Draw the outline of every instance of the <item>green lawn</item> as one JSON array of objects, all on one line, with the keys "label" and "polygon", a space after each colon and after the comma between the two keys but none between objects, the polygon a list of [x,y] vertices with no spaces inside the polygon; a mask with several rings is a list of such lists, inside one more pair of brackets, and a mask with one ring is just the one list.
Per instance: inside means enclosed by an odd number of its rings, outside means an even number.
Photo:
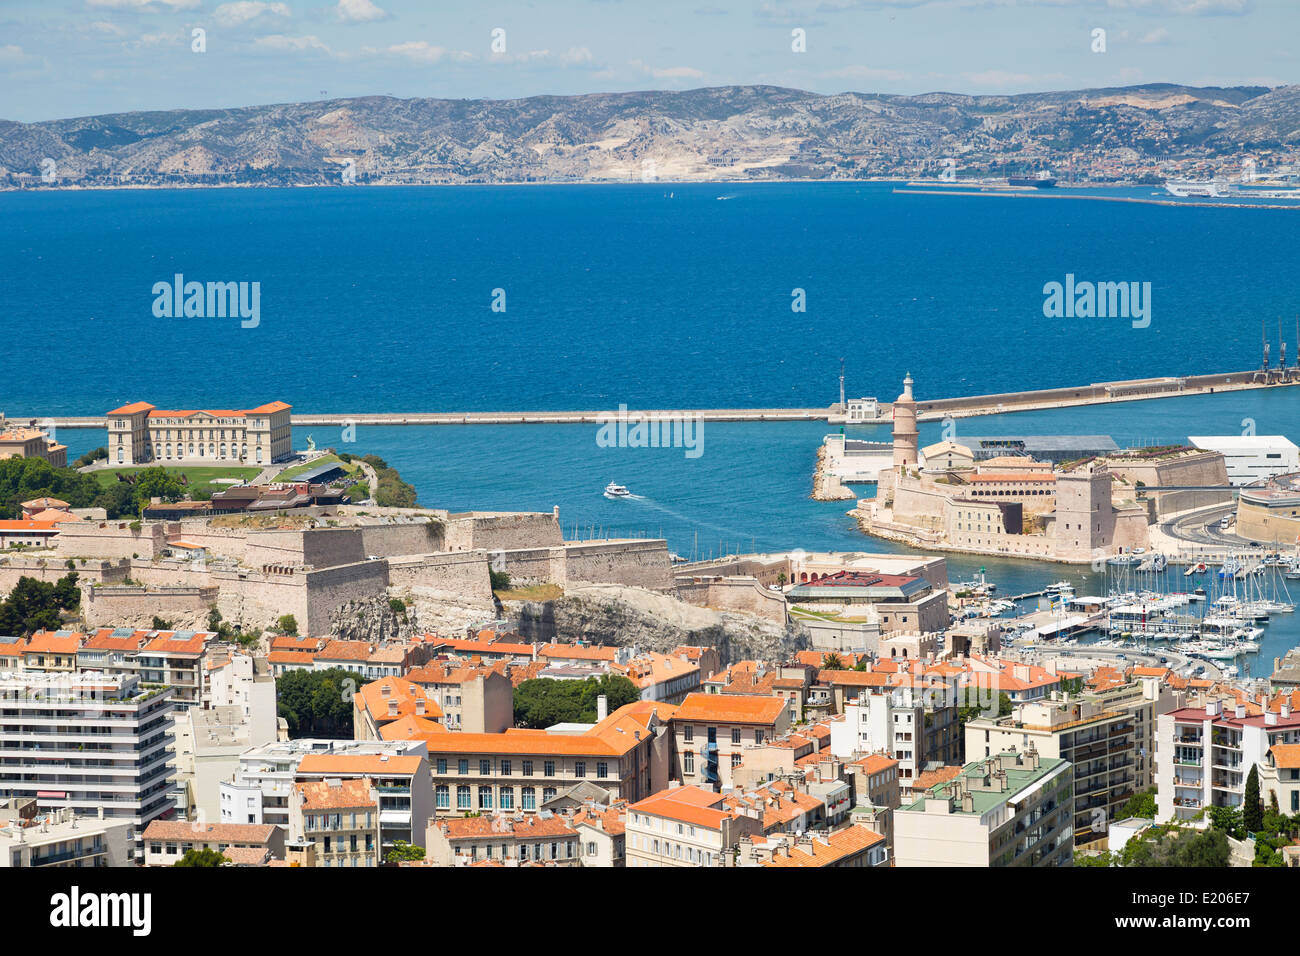
[{"label": "green lawn", "polygon": [[[213,483],[214,479],[233,479],[248,480],[259,474],[261,469],[257,467],[187,466],[164,466],[168,474],[185,475],[189,483],[186,487],[192,492],[203,488],[210,493],[230,487],[229,483]],[[105,487],[109,487],[117,483],[117,474],[139,472],[150,466],[122,466],[109,468],[92,472],[96,480]]]},{"label": "green lawn", "polygon": [[340,464],[347,473],[354,474],[359,470],[360,466],[354,463],[345,463],[335,455],[327,454],[310,462],[290,467],[278,473],[273,480],[280,481],[289,481],[299,475],[330,464]]}]

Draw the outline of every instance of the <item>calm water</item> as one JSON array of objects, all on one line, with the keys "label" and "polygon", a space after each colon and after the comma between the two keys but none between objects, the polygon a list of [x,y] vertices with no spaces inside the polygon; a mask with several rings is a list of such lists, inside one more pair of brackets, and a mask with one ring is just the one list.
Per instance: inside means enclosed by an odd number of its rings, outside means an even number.
[{"label": "calm water", "polygon": [[[1277,360],[1276,319],[1300,311],[1300,214],[1285,211],[1178,208],[1033,197],[1029,200],[894,195],[886,185],[795,185],[133,191],[0,196],[0,325],[12,347],[57,357],[55,366],[0,383],[0,409],[16,415],[93,414],[139,398],[170,407],[232,407],[283,398],[302,411],[825,405],[836,399],[839,360],[845,359],[849,394],[893,399],[910,370],[921,398],[1255,366],[1259,360],[1261,318],[1269,321]],[[600,448],[594,426],[361,427],[350,450],[381,454],[417,487],[421,504],[452,509],[559,509],[566,535],[660,534],[683,556],[765,548],[884,549],[858,532],[842,504],[809,500],[815,450],[829,426],[815,423],[706,423],[698,459],[678,449]],[[1198,397],[961,420],[957,434],[1101,432],[1121,443],[1183,441],[1188,434],[1258,432],[1300,437],[1299,392]],[[1152,324],[1139,330],[1123,319],[1044,319],[1042,286],[1068,273],[1098,281],[1152,282]],[[261,325],[242,330],[237,319],[155,319],[151,287],[179,272],[194,280],[261,282]],[[952,577],[965,578],[982,563],[1007,593],[1082,574],[1058,566],[953,558]],[[1256,673],[1300,638],[1300,627],[1284,618],[1271,625]],[[343,445],[336,429],[297,429],[295,447]],[[61,433],[74,455],[105,440],[102,431]],[[642,499],[609,501],[599,493],[609,480],[625,484]],[[806,290],[807,312],[790,311],[795,288]],[[884,427],[849,429],[861,437],[886,439]],[[494,289],[505,290],[506,312],[491,311]],[[939,438],[938,423],[921,427],[923,443]]]}]

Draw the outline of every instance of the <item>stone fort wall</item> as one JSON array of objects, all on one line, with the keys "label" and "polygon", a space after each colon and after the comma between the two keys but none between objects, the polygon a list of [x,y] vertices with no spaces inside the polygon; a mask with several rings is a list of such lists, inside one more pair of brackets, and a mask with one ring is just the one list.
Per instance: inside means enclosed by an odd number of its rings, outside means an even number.
[{"label": "stone fort wall", "polygon": [[481,550],[475,550],[393,558],[387,562],[390,586],[427,588],[461,600],[481,603],[491,601],[488,553]]},{"label": "stone fort wall", "polygon": [[468,512],[448,515],[445,537],[445,551],[471,550],[492,551],[560,546],[564,544],[556,513],[490,513]]},{"label": "stone fort wall", "polygon": [[217,602],[219,590],[215,587],[146,587],[123,586],[95,587],[87,586],[82,589],[82,614],[88,627],[148,626],[155,615],[168,620],[191,620],[205,616],[209,607]]},{"label": "stone fort wall", "polygon": [[765,618],[780,624],[786,624],[787,608],[785,599],[779,592],[773,591],[752,577],[737,577],[717,578],[708,577],[691,579],[678,578],[676,594],[680,600],[698,606],[724,611],[734,611]]},{"label": "stone fort wall", "polygon": [[612,583],[661,590],[671,588],[673,584],[671,565],[665,540],[628,540],[573,543],[566,544],[566,582],[571,583]]}]

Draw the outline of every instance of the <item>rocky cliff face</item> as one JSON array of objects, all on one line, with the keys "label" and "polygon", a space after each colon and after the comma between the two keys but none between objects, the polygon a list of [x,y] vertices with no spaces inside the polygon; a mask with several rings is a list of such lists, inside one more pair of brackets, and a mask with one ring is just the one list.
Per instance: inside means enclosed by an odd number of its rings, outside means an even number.
[{"label": "rocky cliff face", "polygon": [[572,589],[556,601],[509,603],[504,607],[508,616],[517,620],[517,628],[526,641],[580,640],[666,653],[681,644],[717,647],[724,665],[744,659],[781,660],[811,646],[806,631],[799,625],[782,625],[746,615],[696,607],[656,592],[614,585],[597,585]]},{"label": "rocky cliff face", "polygon": [[[376,643],[430,633],[461,636],[468,627],[482,624],[500,617],[494,603],[466,601],[444,592],[421,587],[390,589],[386,594],[365,600],[354,601],[340,607],[331,616],[330,636],[339,639],[365,641]],[[410,602],[400,614],[388,602],[393,595]]]}]

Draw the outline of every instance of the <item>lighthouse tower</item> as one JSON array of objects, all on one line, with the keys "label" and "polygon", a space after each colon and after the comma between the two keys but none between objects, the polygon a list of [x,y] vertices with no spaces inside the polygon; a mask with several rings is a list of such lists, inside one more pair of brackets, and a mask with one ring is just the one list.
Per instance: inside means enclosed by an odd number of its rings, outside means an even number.
[{"label": "lighthouse tower", "polygon": [[895,468],[914,466],[918,463],[918,439],[916,403],[912,393],[913,380],[909,372],[905,378],[903,391],[893,405],[893,464]]}]

